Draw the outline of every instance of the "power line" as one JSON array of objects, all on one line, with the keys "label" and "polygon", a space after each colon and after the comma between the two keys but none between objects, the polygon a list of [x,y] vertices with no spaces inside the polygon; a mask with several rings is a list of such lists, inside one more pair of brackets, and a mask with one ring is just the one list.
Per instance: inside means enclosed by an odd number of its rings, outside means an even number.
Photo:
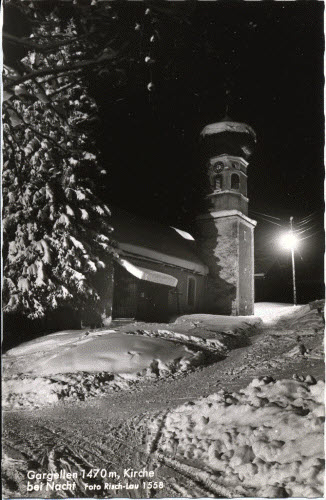
[{"label": "power line", "polygon": [[296,225],[304,225],[310,222],[314,219],[315,219],[319,216],[320,212],[319,211],[315,211],[297,222],[296,221]]},{"label": "power line", "polygon": [[309,214],[300,220],[299,223],[300,223],[313,216],[318,214],[319,213],[321,212],[318,210],[315,211]]},{"label": "power line", "polygon": [[261,216],[259,216],[260,218],[266,222],[268,222],[272,224],[276,225],[280,227],[284,227],[282,225],[276,222],[266,219]]},{"label": "power line", "polygon": [[319,219],[313,218],[309,220],[308,220],[303,223],[298,224],[297,222],[296,227],[301,228],[305,228],[307,225],[316,223],[321,222],[317,220]]},{"label": "power line", "polygon": [[300,239],[300,241],[307,239],[313,236],[322,232],[323,232],[323,230],[319,230],[312,234]]},{"label": "power line", "polygon": [[296,232],[298,234],[302,234],[308,231],[309,231],[314,228],[318,227],[318,224],[315,224],[307,228],[302,230],[296,229],[293,231]]},{"label": "power line", "polygon": [[280,218],[266,214],[252,210],[251,208],[250,211],[251,212],[255,214],[260,215],[262,215],[263,216],[272,218],[276,220],[281,220]]},{"label": "power line", "polygon": [[[297,234],[302,234],[318,226],[316,218],[321,212],[318,210],[311,213],[294,224],[296,228],[293,228],[293,232]],[[274,216],[260,212],[250,209],[249,211],[257,218],[259,222],[265,222],[270,223],[282,228],[286,227],[286,221]],[[276,220],[283,222],[281,223],[275,222]],[[275,220],[269,220],[273,218]]]},{"label": "power line", "polygon": [[306,225],[311,223],[317,220],[315,217],[313,217],[305,221],[300,223],[296,223],[296,226],[301,227],[306,226]]}]

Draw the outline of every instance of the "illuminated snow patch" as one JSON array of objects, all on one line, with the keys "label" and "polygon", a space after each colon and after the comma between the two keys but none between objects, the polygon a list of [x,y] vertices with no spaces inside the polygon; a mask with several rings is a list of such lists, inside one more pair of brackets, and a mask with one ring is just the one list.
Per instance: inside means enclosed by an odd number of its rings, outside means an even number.
[{"label": "illuminated snow patch", "polygon": [[72,331],[60,332],[28,342],[8,351],[3,358],[6,368],[5,372],[6,376],[3,385],[3,404],[8,407],[37,406],[54,403],[62,399],[83,400],[89,397],[99,396],[113,390],[128,389],[134,384],[143,379],[165,377],[184,372],[205,362],[205,356],[201,350],[188,348],[184,343],[160,338],[133,334],[127,334],[113,330],[92,331]]},{"label": "illuminated snow patch", "polygon": [[[196,401],[191,401],[169,412],[165,419],[158,446],[160,456],[176,463],[176,467],[186,467],[185,463],[192,464],[191,474],[200,478],[203,471],[211,471],[210,480],[214,479],[219,486],[231,489],[235,496],[270,497],[322,497],[324,476],[324,397],[325,383],[320,381],[314,385],[307,382],[303,383],[292,380],[281,380],[276,382],[265,377],[264,379],[256,379],[244,389],[232,394],[222,391]],[[149,423],[148,446],[157,432],[159,418]]]},{"label": "illuminated snow patch", "polygon": [[170,227],[173,229],[185,239],[187,240],[194,241],[195,241],[192,235],[189,233],[183,230],[176,228],[172,226]]},{"label": "illuminated snow patch", "polygon": [[27,371],[41,376],[60,373],[91,372],[105,372],[117,374],[133,374],[150,367],[154,359],[158,364],[167,366],[177,360],[181,359],[188,360],[194,356],[194,352],[189,350],[185,345],[172,343],[168,340],[123,333],[111,330],[104,332],[97,332],[93,335],[78,332],[74,333],[54,334],[18,347],[8,352],[10,356],[28,356],[33,353],[42,352],[42,356],[32,362]]},{"label": "illuminated snow patch", "polygon": [[274,303],[263,302],[259,303],[255,303],[254,310],[255,317],[260,317],[265,324],[271,325],[284,318],[293,316],[298,313],[301,309],[305,309],[309,310],[309,306],[305,306],[299,305],[295,306],[292,304],[278,303]]}]

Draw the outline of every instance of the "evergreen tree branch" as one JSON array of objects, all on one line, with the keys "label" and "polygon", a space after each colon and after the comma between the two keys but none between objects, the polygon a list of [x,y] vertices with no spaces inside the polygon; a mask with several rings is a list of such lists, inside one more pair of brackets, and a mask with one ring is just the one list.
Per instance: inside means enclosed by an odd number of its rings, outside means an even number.
[{"label": "evergreen tree branch", "polygon": [[[14,107],[7,103],[5,103],[4,107],[5,107],[12,110],[22,121],[26,127],[30,128],[35,134],[39,136],[43,139],[45,139],[52,143],[54,146],[64,152],[65,154],[70,153],[77,152],[73,150],[68,150],[64,148],[56,141],[47,135],[41,132],[31,125],[31,123],[25,121],[23,117]],[[18,144],[17,145],[19,148]]]},{"label": "evergreen tree branch", "polygon": [[[15,133],[12,129],[11,125],[9,123],[8,126],[9,126],[11,133],[11,140],[6,132],[4,132],[4,136],[8,142],[12,145],[13,151],[17,150],[19,147],[17,143],[14,138],[15,137]],[[14,168],[17,179],[17,183],[21,196],[23,195],[23,188],[19,174],[20,174],[17,162],[13,161],[12,162],[13,168]],[[14,145],[14,143],[16,145],[16,149]]]},{"label": "evergreen tree branch", "polygon": [[65,74],[68,72],[70,73],[83,70],[83,69],[103,65],[112,60],[115,59],[116,55],[107,55],[102,57],[97,60],[86,60],[73,64],[69,64],[64,66],[53,68],[55,67],[50,67],[43,69],[34,71],[22,76],[12,80],[9,80],[9,77],[5,78],[7,81],[3,88],[4,90],[8,90],[14,87],[23,83],[34,79],[35,78],[50,75],[52,79],[59,75]]},{"label": "evergreen tree branch", "polygon": [[67,46],[73,43],[81,41],[86,39],[90,36],[88,33],[79,37],[74,37],[69,40],[65,39],[59,42],[56,42],[44,44],[39,44],[34,42],[29,38],[20,38],[5,32],[3,32],[3,39],[7,41],[17,45],[21,45],[29,49],[31,49],[44,54],[52,51],[52,50]]},{"label": "evergreen tree branch", "polygon": [[[51,96],[47,96],[45,93],[45,91],[41,83],[37,81],[37,78],[33,78],[33,80],[32,80],[35,86],[36,86],[39,88],[40,92],[44,93],[46,97],[50,100],[49,97]],[[55,115],[58,115],[57,111],[56,111],[51,102],[46,103],[48,104],[49,109],[51,109]],[[60,117],[66,124],[67,122],[66,118],[64,115],[60,115]],[[76,83],[74,82],[72,82],[72,85]]]},{"label": "evergreen tree branch", "polygon": [[[75,82],[71,82],[49,93],[48,95],[51,99],[51,97],[56,95],[62,92],[67,90],[72,87],[75,83]],[[81,81],[81,78],[76,78],[76,82],[79,82]]]}]

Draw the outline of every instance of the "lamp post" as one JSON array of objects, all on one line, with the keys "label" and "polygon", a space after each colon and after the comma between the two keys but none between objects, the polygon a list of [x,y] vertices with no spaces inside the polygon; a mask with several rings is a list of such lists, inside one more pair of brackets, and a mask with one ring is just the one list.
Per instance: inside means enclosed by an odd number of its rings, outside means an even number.
[{"label": "lamp post", "polygon": [[[295,246],[294,243],[291,247],[291,252],[292,266],[292,270],[293,290],[293,298],[294,306],[297,305],[296,288],[295,266],[294,250]],[[291,216],[290,219],[290,231],[293,236],[293,216]]]},{"label": "lamp post", "polygon": [[296,235],[294,234],[293,229],[293,216],[291,216],[290,219],[290,231],[282,236],[281,241],[282,246],[287,249],[291,249],[292,271],[293,293],[293,306],[297,305],[296,283],[295,268],[295,256],[294,252],[297,247],[299,241]]}]

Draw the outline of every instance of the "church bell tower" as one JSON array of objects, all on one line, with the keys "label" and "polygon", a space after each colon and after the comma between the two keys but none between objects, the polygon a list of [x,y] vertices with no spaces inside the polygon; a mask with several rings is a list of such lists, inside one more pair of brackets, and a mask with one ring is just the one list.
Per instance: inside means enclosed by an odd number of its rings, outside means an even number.
[{"label": "church bell tower", "polygon": [[206,182],[206,209],[196,218],[197,236],[201,257],[209,269],[208,281],[206,295],[206,312],[215,314],[250,315],[254,314],[254,229],[256,222],[248,217],[247,178],[248,161],[256,142],[256,134],[251,127],[243,123],[235,122],[228,117],[223,120],[206,126],[201,133],[201,139],[203,155],[203,172]]}]

